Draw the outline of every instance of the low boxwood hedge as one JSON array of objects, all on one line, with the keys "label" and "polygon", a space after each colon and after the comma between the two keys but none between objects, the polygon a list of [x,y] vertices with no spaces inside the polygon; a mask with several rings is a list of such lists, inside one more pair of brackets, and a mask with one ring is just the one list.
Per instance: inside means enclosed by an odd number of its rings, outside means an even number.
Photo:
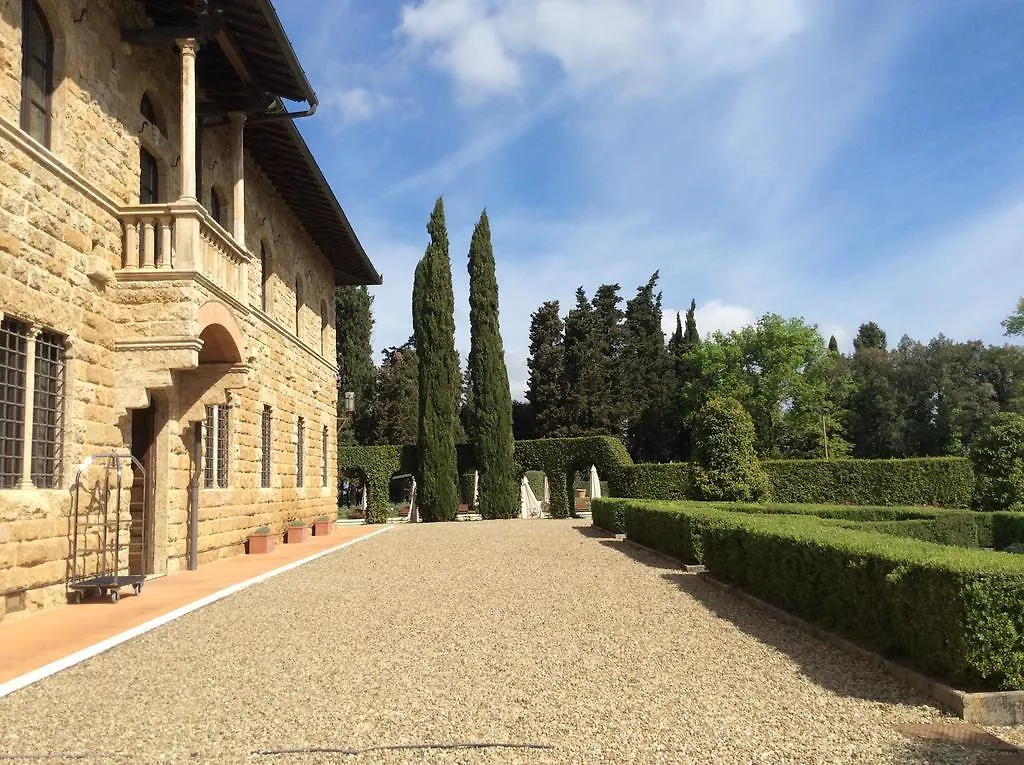
[{"label": "low boxwood hedge", "polygon": [[610,498],[597,498],[591,501],[592,524],[609,532],[617,534],[624,533],[624,510],[626,501],[622,499]]},{"label": "low boxwood hedge", "polygon": [[812,515],[776,515],[737,512],[691,503],[630,502],[624,502],[626,536],[689,563],[702,562],[715,577],[734,584],[771,603],[823,625],[891,657],[906,660],[926,672],[967,690],[1024,689],[1024,558],[1011,554],[953,547],[839,526]]}]

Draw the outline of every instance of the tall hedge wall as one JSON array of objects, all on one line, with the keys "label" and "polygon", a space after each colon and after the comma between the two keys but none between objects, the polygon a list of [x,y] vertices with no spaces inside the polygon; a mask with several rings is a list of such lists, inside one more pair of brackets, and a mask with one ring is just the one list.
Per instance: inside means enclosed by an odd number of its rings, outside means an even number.
[{"label": "tall hedge wall", "polygon": [[[621,441],[612,437],[577,438],[516,441],[514,454],[517,479],[527,470],[539,470],[547,475],[551,490],[550,515],[560,519],[574,513],[572,484],[574,472],[595,465],[600,475],[610,478],[633,463]],[[341,474],[352,471],[365,473],[369,492],[367,523],[385,523],[390,508],[388,489],[391,476],[397,473],[416,473],[417,463],[415,446],[340,446],[339,451],[339,470]],[[474,448],[468,443],[456,446],[457,465],[462,476],[476,469]]]},{"label": "tall hedge wall", "polygon": [[809,515],[775,515],[729,512],[694,503],[627,502],[624,508],[626,537],[690,563],[702,562],[715,577],[734,584],[771,603],[823,625],[884,654],[907,659],[926,672],[966,690],[1024,690],[1024,556],[946,546],[838,526]]},{"label": "tall hedge wall", "polygon": [[763,463],[771,484],[771,499],[777,502],[790,502],[871,505],[924,505],[953,508],[971,508],[974,485],[974,474],[970,461],[965,458],[946,457],[879,460],[848,459],[832,460],[791,460],[767,461]]},{"label": "tall hedge wall", "polygon": [[609,476],[609,490],[612,496],[664,500],[683,500],[695,498],[691,465],[687,463],[677,463],[655,464],[642,463],[623,466],[616,472]]}]

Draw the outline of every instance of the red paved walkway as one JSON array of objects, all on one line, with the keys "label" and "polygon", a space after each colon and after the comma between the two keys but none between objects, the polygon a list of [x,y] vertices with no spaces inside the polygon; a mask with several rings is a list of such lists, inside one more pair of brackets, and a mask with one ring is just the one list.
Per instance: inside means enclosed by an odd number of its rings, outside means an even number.
[{"label": "red paved walkway", "polygon": [[233,585],[380,530],[381,526],[336,527],[333,533],[319,537],[311,537],[302,544],[278,544],[272,553],[260,555],[240,555],[201,565],[197,571],[184,571],[147,581],[140,596],[134,596],[130,587],[121,589],[122,596],[118,603],[96,597],[79,604],[58,607],[17,620],[0,622],[0,684],[42,667]]}]

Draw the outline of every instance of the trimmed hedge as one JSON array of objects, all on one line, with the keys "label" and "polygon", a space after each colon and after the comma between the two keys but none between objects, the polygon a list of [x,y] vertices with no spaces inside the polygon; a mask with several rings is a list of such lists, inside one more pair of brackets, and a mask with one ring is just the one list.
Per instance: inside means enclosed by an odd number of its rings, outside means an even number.
[{"label": "trimmed hedge", "polygon": [[807,502],[861,505],[923,505],[953,508],[971,508],[975,482],[973,470],[969,459],[956,457],[878,460],[852,459],[826,460],[788,460],[766,461],[762,464],[769,477],[772,489],[771,496],[777,502]]},{"label": "trimmed hedge", "polygon": [[984,520],[983,514],[965,511],[959,513],[941,516],[929,520],[925,519],[860,523],[842,523],[844,527],[901,537],[911,538],[938,544],[967,548],[976,548],[981,547],[978,520]]},{"label": "trimmed hedge", "polygon": [[615,474],[609,476],[609,491],[613,497],[629,497],[660,500],[686,500],[695,498],[692,469],[689,463],[676,463],[654,464],[647,463],[622,466]]},{"label": "trimmed hedge", "polygon": [[627,501],[624,508],[627,537],[687,562],[702,562],[715,577],[732,583],[769,602],[821,624],[886,655],[907,660],[928,673],[968,690],[1024,688],[1024,561],[1017,555],[958,548],[835,526],[810,515],[779,516],[731,512],[693,504]]},{"label": "trimmed hedge", "polygon": [[1002,549],[1012,544],[1024,543],[1024,513],[1006,512],[998,512],[990,514],[991,520],[991,546]]},{"label": "trimmed hedge", "polygon": [[593,500],[591,504],[592,524],[609,532],[617,534],[625,532],[624,521],[624,511],[627,500],[610,498],[598,498]]}]

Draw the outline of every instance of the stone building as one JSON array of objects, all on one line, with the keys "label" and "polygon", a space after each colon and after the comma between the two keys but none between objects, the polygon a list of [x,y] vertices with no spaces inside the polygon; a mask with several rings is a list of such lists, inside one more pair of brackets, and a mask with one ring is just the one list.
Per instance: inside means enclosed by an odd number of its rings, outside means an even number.
[{"label": "stone building", "polygon": [[125,564],[135,573],[159,575],[243,551],[247,534],[264,523],[280,534],[289,521],[336,513],[336,379],[333,288],[337,284],[379,284],[379,278],[294,123],[315,111],[318,101],[269,0],[0,0],[0,596],[0,617],[65,601],[76,474],[87,456],[114,451],[133,454],[146,469],[128,473],[131,557]]}]

